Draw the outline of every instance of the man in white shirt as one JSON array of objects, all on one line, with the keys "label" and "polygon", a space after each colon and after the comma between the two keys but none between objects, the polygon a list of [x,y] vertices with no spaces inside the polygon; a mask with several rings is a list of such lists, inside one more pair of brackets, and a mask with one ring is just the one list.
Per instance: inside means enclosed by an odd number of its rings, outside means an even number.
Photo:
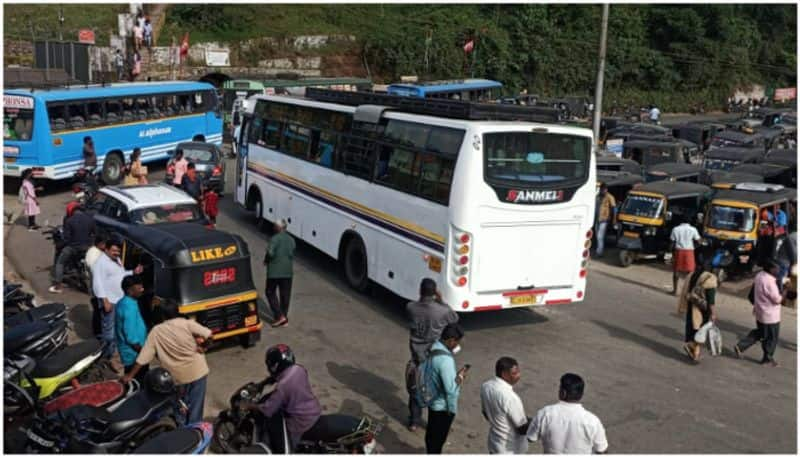
[{"label": "man in white shirt", "polygon": [[105,357],[111,357],[115,351],[114,312],[114,304],[121,300],[125,294],[122,288],[122,279],[132,274],[140,274],[144,268],[139,264],[134,270],[125,270],[120,259],[122,243],[119,239],[112,239],[107,241],[105,255],[100,256],[93,265],[92,284],[93,293],[97,301],[101,316],[101,339],[105,344],[104,353]]},{"label": "man in white shirt", "polygon": [[660,116],[660,110],[654,105],[652,105],[649,114],[650,121],[654,124],[659,124]]},{"label": "man in white shirt", "polygon": [[[95,237],[93,246],[88,249],[84,259],[86,266],[89,270],[91,279],[93,273],[93,267],[98,259],[103,255],[106,248],[107,239],[105,235],[97,234]],[[102,317],[99,309],[100,305],[94,295],[93,290],[89,290],[90,296],[90,300],[92,311],[92,324],[93,334],[99,338],[101,334],[101,326]]]},{"label": "man in white shirt", "polygon": [[673,255],[672,261],[673,265],[673,294],[677,294],[679,278],[684,279],[696,269],[695,256],[695,243],[701,240],[699,233],[696,228],[689,224],[683,215],[677,214],[673,216],[679,224],[673,228],[670,237],[672,245]]},{"label": "man in white shirt", "polygon": [[584,389],[584,382],[580,376],[568,372],[560,378],[559,403],[547,406],[538,411],[528,430],[527,437],[528,441],[533,442],[541,440],[545,454],[603,454],[607,452],[608,445],[604,428],[598,417],[586,410],[580,403]]},{"label": "man in white shirt", "polygon": [[521,376],[517,361],[509,357],[502,357],[496,362],[495,377],[483,383],[481,387],[481,397],[482,413],[490,424],[488,439],[488,450],[490,454],[524,454],[528,447],[525,436],[530,420],[526,417],[522,401],[519,396],[514,392],[513,387],[519,380]]}]

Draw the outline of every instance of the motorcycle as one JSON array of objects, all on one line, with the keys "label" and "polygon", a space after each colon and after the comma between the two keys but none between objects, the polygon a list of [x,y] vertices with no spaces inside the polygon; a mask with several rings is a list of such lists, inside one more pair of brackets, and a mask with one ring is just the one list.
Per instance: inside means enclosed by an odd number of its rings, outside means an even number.
[{"label": "motorcycle", "polygon": [[131,452],[131,454],[151,454],[155,455],[174,454],[204,454],[211,441],[213,434],[213,427],[211,423],[207,422],[192,423],[183,428],[160,434],[146,442]]},{"label": "motorcycle", "polygon": [[40,306],[16,313],[4,319],[4,329],[7,330],[14,327],[39,321],[45,322],[51,324],[66,319],[66,306],[62,303],[48,303]]},{"label": "motorcycle", "polygon": [[[218,453],[272,453],[265,428],[265,418],[259,412],[250,410],[245,407],[250,402],[263,403],[272,392],[261,395],[264,388],[273,382],[271,377],[257,383],[251,382],[237,389],[230,399],[230,408],[221,412],[214,423],[214,437],[211,447],[212,451]],[[321,415],[315,425],[303,435],[295,446],[294,453],[325,454],[346,454],[359,453],[368,454],[373,453],[377,445],[375,437],[380,428],[367,417],[359,418],[341,414]],[[283,424],[284,442],[288,442],[285,423]]]},{"label": "motorcycle", "polygon": [[30,426],[24,431],[27,437],[25,447],[27,453],[125,453],[137,448],[161,433],[170,432],[177,428],[175,418],[187,409],[179,399],[179,393],[170,376],[170,387],[165,390],[156,387],[151,380],[155,377],[167,372],[161,368],[156,368],[149,371],[144,387],[131,396],[123,400],[113,411],[106,408],[83,405],[74,406],[47,416],[35,416]]},{"label": "motorcycle", "polygon": [[79,168],[72,178],[72,189],[73,193],[82,204],[90,201],[99,190],[98,178],[94,172],[85,168]]},{"label": "motorcycle", "polygon": [[[72,257],[68,263],[64,265],[64,271],[63,282],[76,289],[88,293],[91,289],[91,278],[89,269],[86,265],[84,260],[85,252],[82,252]],[[42,232],[43,234],[47,235],[47,239],[52,241],[54,246],[54,253],[53,264],[54,267],[61,252],[66,245],[64,239],[63,226],[57,226]]]},{"label": "motorcycle", "polygon": [[7,317],[29,309],[33,309],[36,305],[33,294],[28,293],[23,290],[21,284],[10,283],[4,282],[4,317]]},{"label": "motorcycle", "polygon": [[47,358],[66,345],[67,333],[67,321],[59,320],[54,322],[37,321],[14,326],[4,332],[4,353],[5,357],[26,355],[36,359],[42,359]]}]

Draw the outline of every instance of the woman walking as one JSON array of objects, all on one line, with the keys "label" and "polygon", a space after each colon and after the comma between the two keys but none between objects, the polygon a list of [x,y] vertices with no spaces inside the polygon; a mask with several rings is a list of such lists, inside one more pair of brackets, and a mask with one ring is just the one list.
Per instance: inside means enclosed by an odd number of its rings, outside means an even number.
[{"label": "woman walking", "polygon": [[699,361],[702,344],[695,342],[695,335],[700,328],[710,321],[716,321],[716,315],[714,310],[716,291],[718,284],[717,278],[711,271],[709,264],[704,264],[692,274],[681,293],[678,312],[685,312],[686,317],[685,324],[685,340],[684,349],[689,357],[695,362]]},{"label": "woman walking", "polygon": [[130,163],[128,167],[128,173],[125,178],[125,185],[138,185],[148,184],[147,175],[147,167],[142,165],[140,157],[141,155],[141,151],[138,147],[134,149],[130,158]]},{"label": "woman walking", "polygon": [[42,191],[41,186],[37,189],[33,183],[33,170],[29,168],[22,172],[22,182],[20,192],[20,199],[23,204],[24,212],[28,219],[28,230],[31,231],[36,230],[40,227],[36,224],[36,216],[40,213],[40,209],[38,199],[36,195],[37,190]]}]

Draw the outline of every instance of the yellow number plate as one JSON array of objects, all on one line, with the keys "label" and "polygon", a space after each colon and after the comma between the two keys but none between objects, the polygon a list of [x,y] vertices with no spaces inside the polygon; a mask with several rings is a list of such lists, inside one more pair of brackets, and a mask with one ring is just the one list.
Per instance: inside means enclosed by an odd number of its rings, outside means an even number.
[{"label": "yellow number plate", "polygon": [[5,157],[4,160],[5,163],[15,163],[17,159],[14,157]]},{"label": "yellow number plate", "polygon": [[252,326],[257,324],[258,320],[258,316],[257,315],[253,315],[245,318],[245,326],[247,327]]},{"label": "yellow number plate", "polygon": [[535,304],[537,301],[537,295],[520,295],[516,296],[510,296],[510,304],[514,306],[521,305],[526,305]]},{"label": "yellow number plate", "polygon": [[636,232],[627,231],[623,231],[623,236],[625,236],[633,238],[639,238],[640,236],[640,234]]}]

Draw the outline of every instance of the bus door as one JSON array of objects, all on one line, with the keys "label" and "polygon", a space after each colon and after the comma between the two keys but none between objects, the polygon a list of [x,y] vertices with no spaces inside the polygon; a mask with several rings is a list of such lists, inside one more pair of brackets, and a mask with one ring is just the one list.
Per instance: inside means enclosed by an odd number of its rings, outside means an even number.
[{"label": "bus door", "polygon": [[249,135],[249,129],[251,117],[242,115],[241,120],[242,124],[239,130],[239,137],[232,140],[237,144],[236,151],[236,201],[244,205],[246,204],[246,180],[247,162]]}]

